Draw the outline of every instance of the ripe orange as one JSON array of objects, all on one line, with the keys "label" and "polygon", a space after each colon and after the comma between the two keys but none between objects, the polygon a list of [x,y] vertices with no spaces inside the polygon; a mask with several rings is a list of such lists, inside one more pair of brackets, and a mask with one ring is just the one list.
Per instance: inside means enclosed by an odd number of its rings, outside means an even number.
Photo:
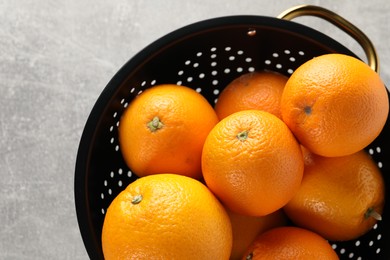
[{"label": "ripe orange", "polygon": [[210,132],[204,144],[202,155],[202,169],[205,182],[211,191],[231,210],[240,214],[254,216],[262,216],[272,213],[286,204],[292,197],[298,189],[302,179],[304,163],[300,146],[286,125],[277,117],[267,112],[258,110],[245,110],[233,114],[220,121]]},{"label": "ripe orange", "polygon": [[195,179],[175,174],[158,174],[141,178],[132,183],[114,199],[107,211],[104,221],[102,236],[103,251],[105,259],[135,259],[139,260],[146,259],[195,259],[229,259],[232,243],[232,231],[229,218],[224,208],[207,187]]},{"label": "ripe orange", "polygon": [[187,87],[167,84],[155,86],[146,90],[134,99],[121,117],[119,128],[119,138],[120,148],[127,165],[139,176],[167,172],[184,175],[195,178],[201,178],[201,154],[204,141],[209,132],[218,121],[216,114],[212,107],[202,95]]},{"label": "ripe orange", "polygon": [[280,107],[280,102],[283,90],[288,78],[281,74],[270,71],[261,71],[257,72],[253,72],[241,75],[241,76],[235,79],[229,84],[226,87],[221,93],[215,106],[215,110],[220,120],[231,114],[238,111],[254,109],[263,110],[271,113],[281,118]]},{"label": "ripe orange", "polygon": [[233,234],[233,241],[232,252],[230,256],[230,260],[240,260],[244,254],[247,249],[255,239],[258,235],[272,228],[282,226],[287,224],[287,218],[282,210],[275,211],[275,212],[265,216],[261,217],[255,217],[238,214],[231,211],[227,209],[227,212],[230,218]]},{"label": "ripe orange", "polygon": [[287,215],[296,225],[315,231],[327,239],[332,240],[349,240],[357,238],[370,230],[382,213],[384,202],[384,182],[379,169],[368,154],[364,150],[354,154],[342,157],[324,157],[313,154],[304,158],[311,158],[305,161],[305,168],[304,175],[301,186],[298,192],[284,208]]},{"label": "ripe orange", "polygon": [[339,259],[336,253],[327,241],[316,233],[300,228],[288,226],[290,227],[280,227],[272,229],[258,236],[249,248],[242,259],[243,260],[272,260],[277,259],[290,260],[294,260],[298,259],[303,260],[310,260],[314,259],[319,260],[328,260]]},{"label": "ripe orange", "polygon": [[287,82],[282,96],[281,107],[282,118],[303,146],[315,153],[324,156],[342,156],[354,153],[364,148],[374,140],[380,133],[386,121],[389,110],[389,104],[386,89],[379,75],[363,62],[353,57],[341,54],[326,54],[310,60],[303,64],[292,74]]}]

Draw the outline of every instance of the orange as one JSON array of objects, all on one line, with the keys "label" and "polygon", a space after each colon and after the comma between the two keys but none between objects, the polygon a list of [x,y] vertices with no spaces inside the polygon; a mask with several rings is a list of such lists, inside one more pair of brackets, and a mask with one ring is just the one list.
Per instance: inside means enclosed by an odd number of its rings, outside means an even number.
[{"label": "orange", "polygon": [[202,155],[202,169],[205,182],[211,191],[231,210],[240,214],[254,216],[263,216],[271,213],[279,209],[289,201],[299,188],[302,179],[304,163],[300,146],[286,125],[277,117],[267,112],[258,110],[245,110],[233,114],[220,121],[210,132],[204,144]]},{"label": "orange", "polygon": [[304,175],[300,189],[292,199],[284,208],[287,215],[296,225],[312,230],[318,233],[328,240],[350,240],[358,237],[369,231],[381,216],[384,204],[384,191],[385,187],[383,179],[379,169],[375,163],[365,151],[360,151],[351,155],[340,157],[324,157],[313,154],[306,156]]},{"label": "orange", "polygon": [[231,114],[238,111],[254,109],[263,110],[271,113],[281,118],[280,106],[280,102],[283,90],[288,78],[281,74],[270,71],[258,71],[244,74],[237,78],[227,85],[225,89],[221,93],[215,106],[215,110],[220,120]]},{"label": "orange", "polygon": [[360,151],[373,141],[380,133],[386,121],[389,110],[389,103],[386,89],[379,75],[363,62],[353,57],[341,54],[326,54],[310,60],[303,64],[292,74],[287,82],[282,96],[281,105],[282,118],[303,146],[315,153],[324,156],[343,156]]},{"label": "orange", "polygon": [[256,217],[243,215],[235,213],[229,210],[227,210],[231,222],[233,234],[233,239],[232,252],[230,256],[230,260],[240,260],[244,254],[247,249],[255,239],[258,235],[272,228],[285,225],[287,224],[287,218],[282,210],[275,211],[275,212],[265,216],[261,217]]},{"label": "orange", "polygon": [[316,233],[301,228],[288,226],[290,227],[280,227],[272,229],[258,236],[249,248],[242,259],[245,260],[272,260],[276,259],[291,260],[310,260],[314,259],[319,260],[328,260],[339,259],[336,253],[327,241]]},{"label": "orange", "polygon": [[175,174],[157,174],[141,178],[132,183],[114,199],[107,211],[104,221],[102,235],[102,245],[105,259],[135,259],[139,260],[146,259],[192,259],[196,260],[203,259],[229,259],[232,243],[232,231],[229,218],[224,208],[207,187],[195,179]]},{"label": "orange", "polygon": [[203,96],[192,89],[187,87],[167,84],[155,86],[144,91],[132,101],[121,117],[119,128],[119,138],[120,148],[126,163],[138,176],[167,172],[184,175],[195,178],[201,178],[201,154],[204,141],[209,132],[218,121],[217,117],[212,107]]}]

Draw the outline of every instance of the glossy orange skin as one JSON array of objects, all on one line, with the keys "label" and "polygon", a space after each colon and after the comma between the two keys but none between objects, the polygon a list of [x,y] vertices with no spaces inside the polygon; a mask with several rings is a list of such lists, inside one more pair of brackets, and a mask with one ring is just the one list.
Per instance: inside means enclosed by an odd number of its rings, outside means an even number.
[{"label": "glossy orange skin", "polygon": [[[286,204],[299,188],[303,173],[303,157],[300,146],[286,125],[277,117],[267,112],[256,110],[245,110],[233,114],[223,119],[211,130],[204,144],[202,155],[202,168],[204,180],[211,191],[231,210],[240,214],[254,216],[262,216],[272,213]],[[238,138],[239,134],[247,132],[247,137],[244,141]]]},{"label": "glossy orange skin", "polygon": [[377,213],[381,214],[383,210],[384,202],[385,187],[383,178],[379,169],[375,163],[365,151],[361,151],[351,155],[340,157],[322,157],[305,151],[305,168],[304,175],[300,189],[292,199],[284,208],[287,215],[296,225],[312,230],[329,240],[340,241],[355,239],[369,231],[377,221],[375,218],[365,216],[366,212],[370,208],[374,209]]},{"label": "glossy orange skin", "polygon": [[387,119],[389,110],[389,103],[386,89],[379,75],[363,62],[353,57],[341,54],[326,54],[312,59],[301,65],[290,77],[286,84],[281,101],[282,118],[303,146],[317,154],[330,157],[347,155],[360,151],[373,141],[380,133]]},{"label": "glossy orange skin", "polygon": [[[159,174],[143,177],[132,183],[114,199],[107,211],[104,222],[102,234],[102,245],[105,259],[135,259],[139,260],[148,259],[168,259],[177,260],[187,259],[191,260],[208,259],[212,260],[219,259],[228,259],[231,251],[232,241],[232,231],[229,218],[224,208],[207,187],[195,179],[184,176],[172,174]],[[134,199],[141,194],[143,198],[133,204]]]},{"label": "glossy orange skin", "polygon": [[249,248],[242,259],[243,260],[272,260],[277,259],[290,260],[294,260],[298,259],[303,260],[335,260],[339,259],[336,253],[327,241],[316,233],[300,228],[288,226],[289,227],[280,227],[272,229],[258,236]]},{"label": "glossy orange skin", "polygon": [[286,84],[288,77],[278,73],[270,71],[258,71],[244,74],[230,82],[221,93],[215,106],[215,110],[220,120],[231,114],[238,111],[254,109],[266,111],[275,115],[281,118],[280,106],[281,98],[285,84]]},{"label": "glossy orange skin", "polygon": [[[198,179],[201,177],[201,155],[203,144],[209,132],[218,121],[218,119],[213,108],[202,95],[187,87],[167,84],[168,85],[158,85],[144,91],[132,101],[122,116],[119,127],[119,137],[120,147],[124,160],[133,171],[139,176],[144,176],[154,174],[167,172],[184,175]],[[157,117],[161,121],[162,127],[153,131],[147,126],[152,120]]]},{"label": "glossy orange skin", "polygon": [[249,246],[250,246],[257,236],[272,228],[283,226],[287,224],[287,218],[282,210],[278,210],[268,215],[260,217],[256,217],[243,215],[227,210],[232,225],[233,237],[233,241],[232,252],[230,256],[230,260],[240,260],[244,255]]}]

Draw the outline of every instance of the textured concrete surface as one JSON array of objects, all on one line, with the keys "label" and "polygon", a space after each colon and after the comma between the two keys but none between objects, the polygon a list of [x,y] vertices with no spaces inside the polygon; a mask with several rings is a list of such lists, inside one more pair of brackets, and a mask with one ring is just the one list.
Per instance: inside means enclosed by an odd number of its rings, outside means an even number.
[{"label": "textured concrete surface", "polygon": [[[194,1],[164,0],[147,1],[139,0],[118,0],[114,1],[90,0],[45,1],[41,0],[0,0],[0,195],[0,259],[88,259],[79,231],[74,206],[73,186],[76,155],[81,134],[88,115],[99,94],[116,71],[130,58],[148,44],[167,33],[184,25],[208,18],[237,14],[249,14],[275,16],[287,8],[305,2],[292,0],[278,1],[252,0],[237,1],[229,0],[198,0]],[[390,14],[390,2],[386,0],[356,1],[308,1],[304,3],[318,4],[335,11],[352,22],[368,35],[375,45],[381,60],[381,75],[386,84],[390,86],[390,33],[388,29]],[[356,43],[327,23],[315,18],[300,18],[295,21],[304,23],[327,33],[358,53],[362,51]]]}]

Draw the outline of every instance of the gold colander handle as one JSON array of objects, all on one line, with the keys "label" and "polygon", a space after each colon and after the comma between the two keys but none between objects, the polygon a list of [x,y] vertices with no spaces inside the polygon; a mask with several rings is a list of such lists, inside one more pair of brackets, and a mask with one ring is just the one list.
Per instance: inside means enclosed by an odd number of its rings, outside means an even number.
[{"label": "gold colander handle", "polygon": [[370,40],[362,31],[345,19],[337,14],[327,9],[318,6],[310,5],[297,5],[299,6],[292,7],[286,10],[277,16],[277,18],[288,20],[301,16],[315,16],[323,19],[331,23],[342,30],[348,34],[353,38],[360,44],[364,51],[367,57],[367,62],[370,67],[379,74],[379,60],[374,46]]}]

